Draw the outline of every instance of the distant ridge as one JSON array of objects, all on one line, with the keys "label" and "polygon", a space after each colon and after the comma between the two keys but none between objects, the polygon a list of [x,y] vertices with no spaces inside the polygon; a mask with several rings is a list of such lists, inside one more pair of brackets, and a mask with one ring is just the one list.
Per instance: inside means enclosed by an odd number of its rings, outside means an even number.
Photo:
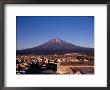
[{"label": "distant ridge", "polygon": [[94,48],[88,48],[74,45],[74,44],[66,42],[58,38],[53,38],[55,39],[52,39],[43,44],[39,46],[27,49],[19,50],[16,51],[17,54],[61,54],[70,53],[74,52],[79,53],[94,54]]}]

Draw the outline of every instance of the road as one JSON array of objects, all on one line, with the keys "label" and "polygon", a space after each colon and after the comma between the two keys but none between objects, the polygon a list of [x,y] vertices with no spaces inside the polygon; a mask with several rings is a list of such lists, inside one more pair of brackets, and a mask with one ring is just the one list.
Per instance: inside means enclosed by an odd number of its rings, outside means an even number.
[{"label": "road", "polygon": [[60,67],[93,67],[94,69],[94,66],[88,66],[90,65],[86,66],[77,66],[68,65],[64,66],[57,66]]}]

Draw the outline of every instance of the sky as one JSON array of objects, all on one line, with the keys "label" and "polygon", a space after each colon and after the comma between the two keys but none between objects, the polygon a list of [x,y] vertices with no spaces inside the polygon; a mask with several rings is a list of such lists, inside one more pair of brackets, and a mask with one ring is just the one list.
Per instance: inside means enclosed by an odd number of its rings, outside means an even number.
[{"label": "sky", "polygon": [[35,47],[40,45],[52,39],[56,38],[60,38],[60,39],[65,41],[79,46],[88,47],[94,48],[94,16],[16,16],[16,32],[17,50],[19,50],[29,48]]}]

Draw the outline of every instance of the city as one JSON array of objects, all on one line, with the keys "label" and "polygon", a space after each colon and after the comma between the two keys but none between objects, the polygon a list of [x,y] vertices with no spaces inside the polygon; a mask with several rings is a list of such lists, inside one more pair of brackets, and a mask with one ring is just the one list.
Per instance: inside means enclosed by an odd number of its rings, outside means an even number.
[{"label": "city", "polygon": [[95,63],[94,57],[95,55],[94,50],[95,52],[94,43],[94,16],[17,16],[16,19],[16,67],[16,74],[19,75],[28,75],[32,74],[39,75],[47,75],[45,74],[54,75],[77,75],[75,74],[82,75],[94,75],[95,67],[94,63]]},{"label": "city", "polygon": [[68,54],[57,55],[59,54],[49,55],[39,55],[35,54],[23,55],[17,55],[16,60],[16,73],[17,75],[24,74],[56,74],[60,75],[61,73],[61,75],[70,74],[94,74],[94,56],[85,54],[77,53],[66,53]]}]

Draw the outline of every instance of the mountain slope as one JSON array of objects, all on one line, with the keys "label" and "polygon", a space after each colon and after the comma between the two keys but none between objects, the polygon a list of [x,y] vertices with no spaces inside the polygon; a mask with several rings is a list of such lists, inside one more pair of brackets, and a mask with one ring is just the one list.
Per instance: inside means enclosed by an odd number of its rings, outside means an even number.
[{"label": "mountain slope", "polygon": [[39,46],[28,49],[21,50],[17,50],[17,54],[33,54],[31,53],[36,54],[61,54],[73,52],[84,53],[93,53],[94,51],[94,49],[92,48],[88,48],[77,46],[73,44],[66,42],[58,38],[54,38],[56,39],[53,39]]},{"label": "mountain slope", "polygon": [[38,48],[42,49],[40,48],[45,49],[68,49],[77,48],[79,47],[73,44],[69,43],[68,43],[58,38],[54,38],[56,39],[53,39],[37,47]]}]

